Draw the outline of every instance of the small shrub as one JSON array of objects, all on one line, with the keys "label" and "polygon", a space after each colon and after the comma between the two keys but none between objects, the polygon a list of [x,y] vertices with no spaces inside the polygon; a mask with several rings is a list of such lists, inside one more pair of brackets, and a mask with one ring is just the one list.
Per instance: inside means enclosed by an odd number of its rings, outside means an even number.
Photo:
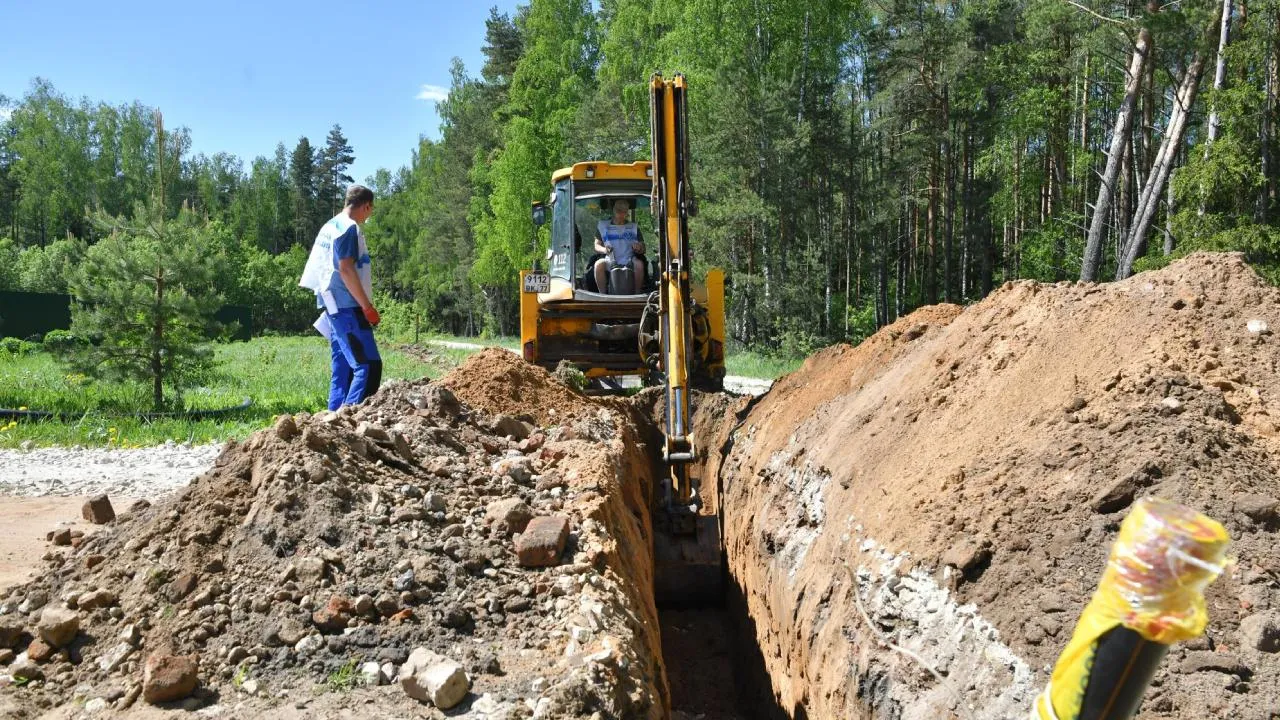
[{"label": "small shrub", "polygon": [[81,336],[74,334],[67,330],[55,329],[47,333],[44,338],[44,347],[48,352],[60,357],[88,345],[89,341]]},{"label": "small shrub", "polygon": [[16,356],[23,356],[33,354],[40,350],[40,345],[29,341],[14,337],[0,338],[0,352]]}]

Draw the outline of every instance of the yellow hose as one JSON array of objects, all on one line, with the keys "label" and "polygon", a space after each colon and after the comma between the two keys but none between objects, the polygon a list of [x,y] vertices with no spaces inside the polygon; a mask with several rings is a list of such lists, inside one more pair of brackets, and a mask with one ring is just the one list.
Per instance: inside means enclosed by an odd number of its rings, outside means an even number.
[{"label": "yellow hose", "polygon": [[1069,642],[1059,657],[1046,690],[1037,698],[1031,720],[1126,720],[1136,713],[1144,692],[1169,645],[1197,637],[1203,632],[1208,620],[1203,592],[1222,571],[1229,538],[1222,524],[1183,505],[1157,498],[1139,499],[1123,523],[1096,591],[1082,614]]}]

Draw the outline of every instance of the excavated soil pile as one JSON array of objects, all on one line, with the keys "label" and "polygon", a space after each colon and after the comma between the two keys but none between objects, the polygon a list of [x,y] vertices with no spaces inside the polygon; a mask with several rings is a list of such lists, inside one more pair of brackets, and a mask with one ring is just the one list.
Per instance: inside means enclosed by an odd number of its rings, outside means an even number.
[{"label": "excavated soil pile", "polygon": [[[369,402],[334,413],[286,417],[240,444],[229,444],[212,468],[171,501],[134,507],[76,548],[51,548],[46,577],[0,596],[0,715],[64,717],[88,709],[141,710],[149,699],[169,698],[188,709],[217,704],[225,717],[275,716],[444,717],[441,710],[407,696],[394,679],[416,648],[432,651],[454,683],[461,667],[470,689],[448,715],[481,718],[554,717],[660,718],[669,706],[653,603],[647,495],[653,471],[627,403],[589,401],[503,350],[481,352],[442,381],[390,384]],[[516,554],[538,523],[550,524],[550,551]],[[559,522],[568,524],[563,553],[555,549]]]},{"label": "excavated soil pile", "polygon": [[[709,469],[721,477],[728,563],[779,705],[797,718],[1023,718],[1096,583],[1122,517],[1135,498],[1151,494],[1188,504],[1225,523],[1237,561],[1208,592],[1210,623],[1206,638],[1172,649],[1143,706],[1140,718],[1274,718],[1280,703],[1280,537],[1277,340],[1270,329],[1280,324],[1280,292],[1259,279],[1238,255],[1199,254],[1160,270],[1109,285],[1010,283],[971,308],[940,306],[921,309],[858,346],[833,348],[814,356],[758,403]],[[891,641],[922,661],[887,647]]]}]

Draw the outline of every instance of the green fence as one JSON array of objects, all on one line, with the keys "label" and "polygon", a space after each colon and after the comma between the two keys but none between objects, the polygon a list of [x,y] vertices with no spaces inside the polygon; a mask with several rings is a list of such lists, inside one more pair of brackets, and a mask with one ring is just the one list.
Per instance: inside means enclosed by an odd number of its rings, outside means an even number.
[{"label": "green fence", "polygon": [[[71,324],[70,304],[71,296],[63,294],[5,291],[0,291],[0,337],[16,337],[25,339],[43,335],[54,329],[68,330]],[[253,328],[251,308],[245,306],[227,305],[220,308],[215,315],[216,321],[229,325],[233,324],[231,336],[237,340],[250,340]]]}]

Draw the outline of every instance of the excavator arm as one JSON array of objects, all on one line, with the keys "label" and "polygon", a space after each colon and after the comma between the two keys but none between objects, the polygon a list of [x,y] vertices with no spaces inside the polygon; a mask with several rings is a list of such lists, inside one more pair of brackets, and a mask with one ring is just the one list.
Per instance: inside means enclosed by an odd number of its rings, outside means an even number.
[{"label": "excavator arm", "polygon": [[650,84],[653,177],[652,206],[658,221],[658,248],[659,272],[658,303],[662,368],[666,377],[666,414],[664,458],[671,470],[671,485],[667,506],[688,506],[693,499],[688,467],[696,457],[690,409],[690,381],[694,348],[688,222],[694,205],[688,175],[688,151],[686,87],[684,76],[679,74],[668,80],[655,73]]}]

